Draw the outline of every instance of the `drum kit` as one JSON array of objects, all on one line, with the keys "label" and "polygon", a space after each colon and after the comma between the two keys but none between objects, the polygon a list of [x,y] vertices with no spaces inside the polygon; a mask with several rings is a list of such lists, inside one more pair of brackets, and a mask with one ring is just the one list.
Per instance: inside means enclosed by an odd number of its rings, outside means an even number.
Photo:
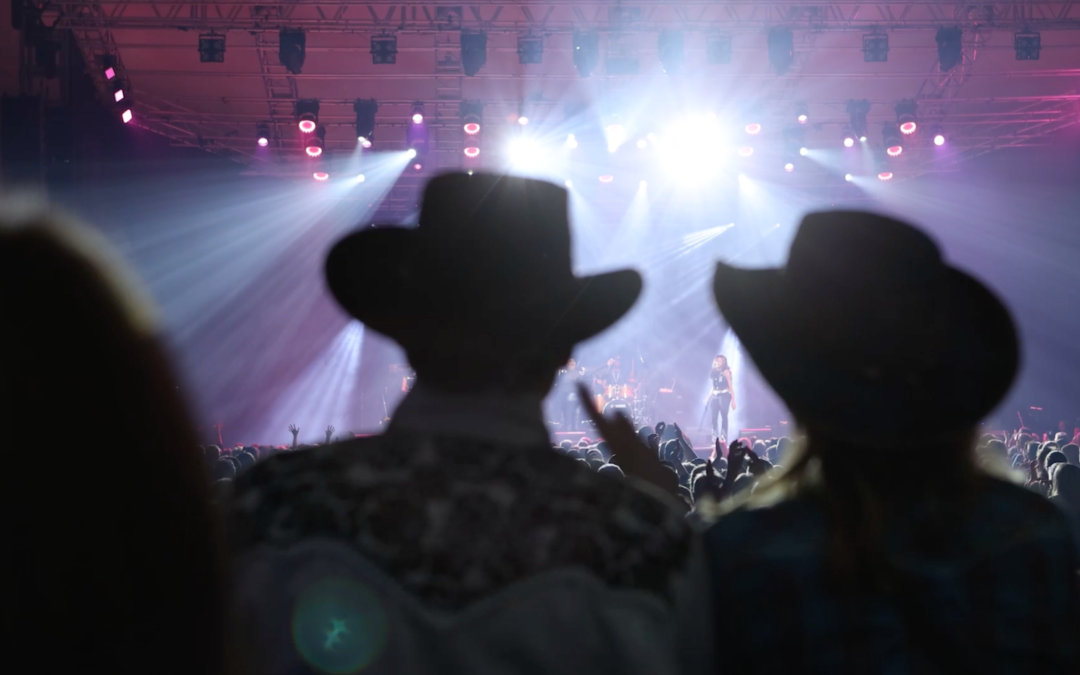
[{"label": "drum kit", "polygon": [[638,424],[646,423],[646,408],[648,402],[640,384],[605,384],[600,387],[600,392],[593,397],[597,409],[603,412],[606,417],[616,413],[621,413]]}]

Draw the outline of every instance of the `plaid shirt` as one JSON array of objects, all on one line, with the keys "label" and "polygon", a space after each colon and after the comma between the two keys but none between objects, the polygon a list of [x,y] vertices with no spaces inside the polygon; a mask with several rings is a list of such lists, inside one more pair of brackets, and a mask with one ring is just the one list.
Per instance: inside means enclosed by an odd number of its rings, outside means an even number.
[{"label": "plaid shirt", "polygon": [[939,506],[912,504],[888,519],[884,547],[892,573],[892,592],[856,594],[831,586],[826,568],[826,519],[821,503],[804,496],[767,508],[739,511],[721,519],[704,536],[713,576],[717,659],[735,673],[963,673],[1080,673],[1080,594],[1077,582],[1078,563],[1067,518],[1052,503],[1019,487],[987,477],[985,490],[950,520]]}]

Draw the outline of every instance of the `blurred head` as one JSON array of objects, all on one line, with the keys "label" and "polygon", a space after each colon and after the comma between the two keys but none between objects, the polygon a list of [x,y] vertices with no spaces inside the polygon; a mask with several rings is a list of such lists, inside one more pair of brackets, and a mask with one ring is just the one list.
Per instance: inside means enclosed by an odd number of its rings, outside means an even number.
[{"label": "blurred head", "polygon": [[620,480],[624,479],[625,477],[624,473],[620,467],[612,464],[605,464],[597,470],[597,474],[603,475]]},{"label": "blurred head", "polygon": [[1080,445],[1072,443],[1062,446],[1061,451],[1065,456],[1069,464],[1080,466]]},{"label": "blurred head", "polygon": [[726,356],[722,355],[718,355],[714,358],[713,365],[713,370],[723,370],[728,368]]},{"label": "blurred head", "polygon": [[1051,496],[1060,496],[1067,500],[1071,505],[1080,506],[1080,467],[1067,464],[1058,467],[1055,471],[1051,479]]},{"label": "blurred head", "polygon": [[1049,470],[1054,465],[1059,463],[1066,464],[1067,462],[1066,456],[1060,451],[1054,450],[1047,454],[1043,465]]}]

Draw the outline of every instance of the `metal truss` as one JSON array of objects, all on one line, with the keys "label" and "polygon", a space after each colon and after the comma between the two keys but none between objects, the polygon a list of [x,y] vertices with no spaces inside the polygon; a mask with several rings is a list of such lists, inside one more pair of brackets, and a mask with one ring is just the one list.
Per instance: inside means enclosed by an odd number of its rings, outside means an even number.
[{"label": "metal truss", "polygon": [[634,32],[653,32],[665,28],[713,31],[755,31],[776,26],[817,31],[882,29],[895,30],[927,29],[948,26],[1043,30],[1080,30],[1080,2],[964,2],[945,0],[911,0],[907,2],[864,0],[832,0],[818,3],[794,0],[680,0],[670,3],[623,4],[620,0],[518,0],[465,4],[453,0],[407,3],[402,0],[373,0],[361,3],[350,0],[300,0],[273,5],[263,0],[197,0],[174,4],[152,0],[107,0],[103,2],[55,2],[49,6],[59,19],[58,27],[80,30],[107,28],[274,31],[283,26],[328,32],[435,32],[477,27],[492,32],[532,31],[539,33],[568,32],[575,29],[593,28]]}]

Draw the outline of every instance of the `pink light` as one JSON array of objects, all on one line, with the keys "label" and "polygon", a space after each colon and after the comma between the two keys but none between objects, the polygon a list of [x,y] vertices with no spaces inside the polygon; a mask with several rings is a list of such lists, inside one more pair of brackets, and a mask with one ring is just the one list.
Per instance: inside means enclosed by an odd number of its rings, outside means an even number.
[{"label": "pink light", "polygon": [[900,129],[903,134],[908,135],[913,134],[917,129],[917,125],[915,121],[908,121],[900,125]]},{"label": "pink light", "polygon": [[795,168],[793,163],[789,162],[784,165],[784,170],[787,172],[793,172]]},{"label": "pink light", "polygon": [[941,133],[934,136],[933,142],[936,146],[940,146],[944,145],[945,141],[945,137]]},{"label": "pink light", "polygon": [[372,147],[372,141],[362,136],[357,138],[362,148],[367,149]]},{"label": "pink light", "polygon": [[750,135],[756,135],[761,132],[763,126],[759,123],[750,123],[745,128],[746,133]]},{"label": "pink light", "polygon": [[475,158],[479,156],[480,152],[480,148],[471,146],[464,148],[464,153],[466,157],[471,158]]},{"label": "pink light", "polygon": [[257,142],[260,147],[267,147],[269,143],[268,139],[264,137],[260,137]]},{"label": "pink light", "polygon": [[313,173],[313,178],[317,181],[327,181],[329,177],[329,173],[322,171],[317,171]]},{"label": "pink light", "polygon": [[805,124],[808,120],[808,116],[805,114],[802,114],[798,115],[797,120],[800,124]]},{"label": "pink light", "polygon": [[903,152],[903,147],[899,145],[895,145],[887,148],[887,154],[892,157],[899,156]]},{"label": "pink light", "polygon": [[883,181],[887,181],[893,179],[893,172],[885,171],[878,174],[879,180]]},{"label": "pink light", "polygon": [[844,146],[848,148],[854,147],[853,146],[855,142],[854,138],[850,137],[845,137],[843,141]]},{"label": "pink light", "polygon": [[413,165],[413,169],[416,171],[421,171],[423,167],[424,166],[420,163],[418,162]]},{"label": "pink light", "polygon": [[421,113],[418,112],[413,114],[411,119],[414,124],[421,124],[424,118]]},{"label": "pink light", "polygon": [[312,120],[305,119],[300,121],[298,125],[299,129],[302,133],[309,133],[313,132],[316,128],[316,123]]},{"label": "pink light", "polygon": [[750,146],[745,146],[738,149],[738,154],[743,157],[751,157],[754,151],[754,148]]},{"label": "pink light", "polygon": [[132,119],[133,115],[132,114],[132,110],[128,109],[123,112],[121,116],[123,123],[129,123]]},{"label": "pink light", "polygon": [[479,133],[481,128],[479,123],[471,122],[465,124],[463,128],[465,133],[469,135],[475,135]]},{"label": "pink light", "polygon": [[107,80],[110,80],[116,77],[115,68],[109,67],[105,69],[104,73]]},{"label": "pink light", "polygon": [[310,145],[305,148],[306,154],[310,157],[318,157],[322,154],[323,150],[320,146]]},{"label": "pink light", "polygon": [[119,102],[123,100],[125,96],[123,89],[117,89],[114,94],[114,98],[115,102]]},{"label": "pink light", "polygon": [[599,181],[603,183],[610,183],[614,181],[614,176],[606,174],[599,176]]}]

